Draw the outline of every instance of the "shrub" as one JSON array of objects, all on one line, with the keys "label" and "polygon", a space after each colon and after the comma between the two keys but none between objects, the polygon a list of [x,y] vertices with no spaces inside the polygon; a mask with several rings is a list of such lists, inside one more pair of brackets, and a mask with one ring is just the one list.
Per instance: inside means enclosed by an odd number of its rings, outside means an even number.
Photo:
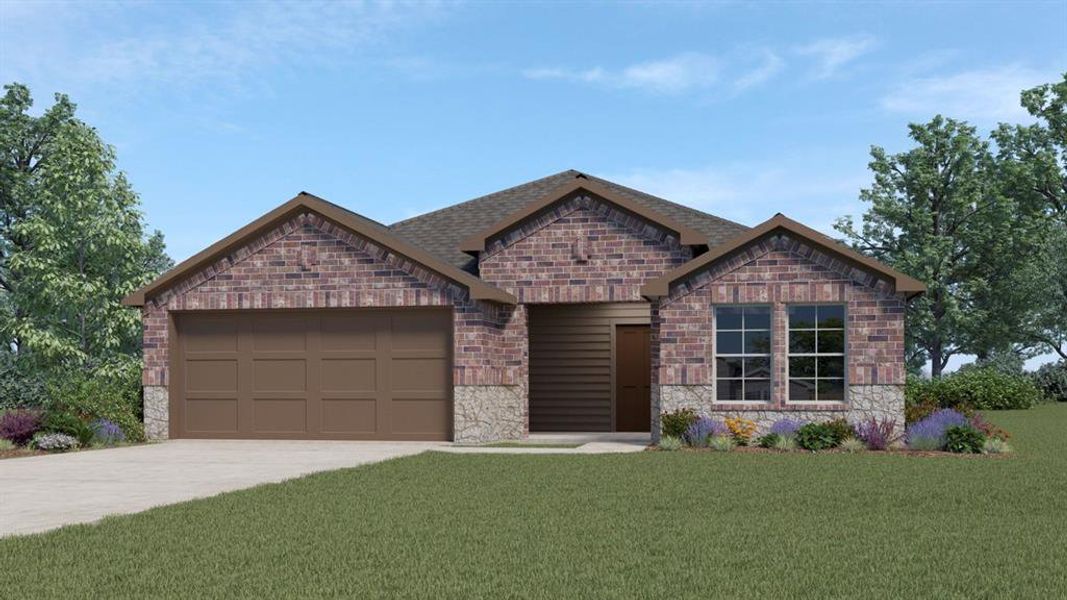
[{"label": "shrub", "polygon": [[68,377],[54,380],[49,385],[49,411],[73,415],[87,422],[103,418],[116,424],[122,429],[127,440],[140,441],[144,440],[139,378],[139,372],[134,369],[120,369],[118,374],[112,375],[101,373],[78,372]]},{"label": "shrub", "polygon": [[106,419],[98,419],[89,426],[93,432],[93,442],[107,445],[113,445],[121,443],[125,441],[125,435],[122,429],[117,424]]},{"label": "shrub", "polygon": [[658,445],[660,449],[667,451],[675,451],[680,450],[683,446],[683,442],[679,437],[671,436],[662,436]]},{"label": "shrub", "polygon": [[7,439],[0,438],[0,452],[8,451],[13,450],[17,447],[13,442]]},{"label": "shrub", "polygon": [[840,441],[837,431],[827,423],[808,423],[797,430],[796,438],[796,442],[798,446],[804,449],[814,451],[823,450],[835,447]]},{"label": "shrub", "polygon": [[729,418],[725,420],[726,426],[738,445],[747,446],[750,442],[757,429],[756,424],[750,420],[738,417],[734,418]]},{"label": "shrub", "polygon": [[973,368],[935,380],[910,379],[905,388],[906,402],[908,406],[916,407],[931,403],[941,408],[954,408],[966,413],[971,409],[981,410],[1024,409],[1029,408],[1041,400],[1042,394],[1031,377],[1006,373],[990,368]]},{"label": "shrub", "polygon": [[38,411],[28,410],[9,410],[0,415],[0,438],[8,440],[16,445],[25,445],[32,440],[35,433],[40,430],[41,420],[41,415]]},{"label": "shrub", "polygon": [[41,423],[40,429],[45,432],[65,434],[74,438],[82,445],[88,445],[93,439],[94,433],[91,427],[76,416],[63,412],[57,412],[53,411],[47,413]]},{"label": "shrub", "polygon": [[79,442],[75,437],[61,433],[38,433],[33,440],[33,446],[40,450],[51,451],[64,451],[74,449],[79,446]]},{"label": "shrub", "polygon": [[835,446],[840,444],[845,439],[851,437],[855,437],[855,432],[851,424],[843,418],[837,418],[826,423],[826,427],[832,432],[835,440]]},{"label": "shrub", "polygon": [[1067,402],[1067,360],[1062,360],[1056,363],[1047,363],[1028,375],[1047,400],[1052,401]]},{"label": "shrub", "polygon": [[995,438],[1004,441],[1010,439],[1010,434],[1005,430],[987,421],[982,414],[978,413],[970,417],[970,425],[984,434],[988,438]]},{"label": "shrub", "polygon": [[922,420],[910,426],[906,433],[908,447],[915,450],[938,450],[944,448],[946,441],[945,433],[949,427],[968,425],[969,421],[965,415],[953,409],[942,409],[931,414]]},{"label": "shrub", "polygon": [[29,368],[20,363],[17,357],[9,352],[0,352],[0,411],[7,409],[36,408],[43,406],[47,398],[44,380],[39,373],[31,372]]},{"label": "shrub", "polygon": [[686,430],[683,436],[684,441],[691,446],[698,447],[706,447],[709,436],[719,435],[723,435],[727,433],[726,426],[721,423],[706,417],[702,417],[695,420]]},{"label": "shrub", "polygon": [[986,454],[1007,454],[1013,451],[1009,444],[1004,440],[997,438],[987,438],[982,448],[982,452]]},{"label": "shrub", "polygon": [[861,422],[854,427],[856,437],[864,443],[866,447],[872,450],[885,450],[896,438],[896,419],[888,418],[879,419],[874,417]]},{"label": "shrub", "polygon": [[949,452],[958,453],[980,453],[983,449],[986,438],[981,432],[969,425],[956,425],[948,428],[945,433],[946,439],[945,447]]},{"label": "shrub", "polygon": [[786,451],[792,451],[797,449],[796,437],[787,436],[783,436],[778,438],[773,447],[775,450]]},{"label": "shrub", "polygon": [[804,425],[804,422],[790,419],[781,419],[774,422],[769,431],[774,434],[784,437],[795,437],[797,430]]},{"label": "shrub", "polygon": [[729,451],[735,448],[737,444],[732,435],[717,435],[709,438],[708,445],[712,450],[723,452]]},{"label": "shrub", "polygon": [[849,453],[855,453],[863,451],[867,449],[867,446],[865,442],[854,437],[847,437],[840,442],[839,448]]},{"label": "shrub", "polygon": [[663,436],[669,436],[678,438],[682,438],[691,424],[697,420],[697,415],[693,409],[686,408],[667,413],[661,414],[661,431]]},{"label": "shrub", "polygon": [[776,433],[769,433],[762,436],[757,441],[759,446],[763,448],[774,448],[778,441],[784,437]]}]

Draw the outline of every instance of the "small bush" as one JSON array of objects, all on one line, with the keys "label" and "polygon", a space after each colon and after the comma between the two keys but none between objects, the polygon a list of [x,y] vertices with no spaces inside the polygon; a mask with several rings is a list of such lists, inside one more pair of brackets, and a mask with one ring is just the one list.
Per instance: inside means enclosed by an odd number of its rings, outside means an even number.
[{"label": "small bush", "polygon": [[18,447],[11,441],[7,439],[0,438],[0,452],[13,450]]},{"label": "small bush", "polygon": [[105,419],[121,427],[126,439],[132,441],[142,441],[144,437],[139,377],[139,369],[119,369],[117,374],[78,372],[68,377],[54,379],[49,386],[49,411],[65,413],[75,416],[86,422]]},{"label": "small bush", "polygon": [[756,424],[750,420],[737,417],[735,418],[729,418],[725,420],[725,424],[737,445],[748,446],[757,429]]},{"label": "small bush", "polygon": [[783,451],[793,451],[797,449],[796,437],[787,436],[783,436],[778,438],[773,447],[773,449]]},{"label": "small bush", "polygon": [[854,437],[848,437],[840,441],[839,448],[849,453],[854,453],[861,452],[867,449],[867,446],[865,442]]},{"label": "small bush", "polygon": [[861,422],[854,427],[856,437],[864,443],[866,447],[872,450],[885,450],[896,440],[896,419],[888,418],[879,419],[874,417]]},{"label": "small bush", "polygon": [[680,450],[683,446],[683,442],[679,437],[671,436],[662,436],[658,445],[660,449],[667,451],[675,451]]},{"label": "small bush", "polygon": [[91,443],[94,437],[94,433],[91,427],[76,416],[63,412],[52,411],[47,413],[41,423],[40,429],[45,432],[66,434],[74,438],[82,445],[87,445]]},{"label": "small bush", "polygon": [[23,446],[30,442],[35,434],[40,430],[41,422],[41,412],[30,410],[9,410],[0,414],[0,439],[6,439],[16,445]]},{"label": "small bush", "polygon": [[969,424],[969,419],[961,413],[952,409],[941,409],[909,427],[906,433],[908,447],[914,450],[939,450],[944,448],[946,443],[946,432],[950,427],[959,426],[965,426]]},{"label": "small bush", "polygon": [[838,431],[827,423],[808,423],[797,430],[796,438],[796,442],[799,447],[807,450],[814,451],[823,450],[835,447],[842,440],[838,436]]},{"label": "small bush", "polygon": [[826,423],[827,428],[833,433],[835,440],[835,446],[840,444],[845,439],[851,437],[855,437],[855,432],[852,425],[845,418],[837,418]]},{"label": "small bush", "polygon": [[693,422],[686,430],[683,436],[683,440],[689,445],[695,447],[705,447],[709,437],[716,435],[723,435],[727,433],[726,425],[706,417],[700,417]]},{"label": "small bush", "polygon": [[667,413],[661,414],[661,432],[664,437],[669,436],[681,439],[685,434],[688,428],[699,418],[693,409],[686,408]]},{"label": "small bush", "polygon": [[1004,441],[1010,440],[1010,435],[1006,430],[987,421],[982,414],[977,413],[970,417],[970,425],[984,434],[986,438],[995,438]]},{"label": "small bush", "polygon": [[956,425],[948,428],[945,433],[946,439],[945,449],[954,453],[980,453],[983,449],[986,438],[981,432],[969,425]]},{"label": "small bush", "polygon": [[716,451],[724,452],[732,450],[738,445],[732,435],[717,435],[709,438],[708,443],[708,447]]},{"label": "small bush", "polygon": [[1013,451],[1009,444],[1004,440],[997,438],[987,438],[982,448],[982,452],[986,454],[1007,454]]},{"label": "small bush", "polygon": [[772,424],[769,432],[784,437],[795,437],[797,430],[805,424],[803,421],[800,421],[788,419],[780,419]]},{"label": "small bush", "polygon": [[763,448],[774,448],[775,444],[783,437],[776,433],[769,433],[762,436],[757,440],[759,446]]},{"label": "small bush", "polygon": [[38,433],[33,440],[32,445],[38,449],[48,451],[63,451],[75,449],[79,446],[79,442],[75,437],[61,433]]},{"label": "small bush", "polygon": [[106,419],[98,419],[89,426],[93,432],[93,442],[109,446],[118,444],[124,442],[126,438],[122,428],[116,424]]},{"label": "small bush", "polygon": [[1029,375],[1031,380],[1048,401],[1067,402],[1067,361],[1063,360],[1056,363],[1048,363],[1043,365]]}]

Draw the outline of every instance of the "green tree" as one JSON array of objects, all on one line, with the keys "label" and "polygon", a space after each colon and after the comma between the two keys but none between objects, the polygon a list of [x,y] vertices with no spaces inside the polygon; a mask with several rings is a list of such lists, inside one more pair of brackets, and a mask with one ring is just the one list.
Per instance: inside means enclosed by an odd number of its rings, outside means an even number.
[{"label": "green tree", "polygon": [[131,367],[139,347],[140,315],[120,305],[120,298],[170,266],[160,232],[147,233],[138,198],[122,173],[116,172],[114,150],[100,139],[96,131],[75,117],[75,106],[66,96],[56,94],[55,103],[38,118],[28,114],[33,102],[26,86],[11,83],[0,101],[0,337],[1,351],[16,353],[18,360],[42,367],[73,366],[93,370]]},{"label": "green tree", "polygon": [[990,176],[992,157],[988,144],[979,138],[972,126],[939,116],[926,124],[911,124],[908,132],[917,147],[898,154],[889,154],[881,147],[872,147],[869,166],[875,176],[872,187],[861,191],[861,198],[870,204],[859,229],[850,217],[840,218],[835,225],[859,249],[927,283],[928,292],[909,303],[906,338],[910,366],[930,360],[933,377],[939,377],[952,356],[966,351],[975,316],[970,306],[983,282],[977,278],[977,267],[1006,211],[994,190]]},{"label": "green tree", "polygon": [[1067,260],[1063,259],[1067,251],[1067,72],[1060,81],[1025,90],[1021,96],[1022,104],[1038,122],[1028,125],[1000,125],[991,135],[998,148],[996,160],[998,181],[1002,187],[1002,193],[1019,203],[1020,214],[1036,227],[1040,247],[1027,249],[1033,254],[1012,254],[1006,261],[1018,263],[1016,277],[1020,280],[1011,287],[1002,299],[1009,302],[1013,295],[1025,294],[1033,297],[1029,311],[1019,311],[1010,323],[1015,330],[1014,339],[1027,346],[1054,352],[1067,360]]}]

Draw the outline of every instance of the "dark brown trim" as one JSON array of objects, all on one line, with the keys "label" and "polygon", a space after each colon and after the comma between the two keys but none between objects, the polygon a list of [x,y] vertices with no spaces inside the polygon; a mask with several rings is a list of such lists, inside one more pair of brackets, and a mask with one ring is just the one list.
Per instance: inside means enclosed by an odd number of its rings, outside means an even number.
[{"label": "dark brown trim", "polygon": [[627,212],[677,234],[681,244],[692,246],[708,246],[708,238],[695,230],[653,210],[639,204],[598,183],[583,178],[556,188],[539,199],[512,213],[503,219],[478,233],[467,238],[460,243],[459,249],[464,252],[475,254],[485,250],[486,241],[513,227],[520,222],[533,216],[554,204],[579,192],[586,192],[617,206]]},{"label": "dark brown trim", "polygon": [[647,283],[641,289],[641,294],[647,298],[654,299],[668,295],[671,285],[710,266],[719,260],[730,255],[748,245],[779,231],[784,231],[797,237],[821,250],[832,254],[859,268],[873,273],[893,283],[896,293],[905,294],[909,299],[926,291],[924,283],[860,253],[815,230],[790,219],[779,213],[767,221],[725,243]]},{"label": "dark brown trim", "polygon": [[515,296],[488,284],[462,269],[443,261],[390,233],[381,226],[368,219],[308,193],[302,192],[292,199],[179,264],[150,283],[126,296],[121,303],[128,306],[143,306],[146,299],[203,268],[209,266],[237,249],[259,234],[283,223],[303,212],[313,212],[336,225],[417,263],[468,289],[472,298],[505,304],[517,304]]}]

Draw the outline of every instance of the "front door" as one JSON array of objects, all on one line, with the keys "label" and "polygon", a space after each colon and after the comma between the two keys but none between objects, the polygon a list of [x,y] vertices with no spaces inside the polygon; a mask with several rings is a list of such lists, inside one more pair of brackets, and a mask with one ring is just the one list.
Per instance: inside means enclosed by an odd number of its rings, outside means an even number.
[{"label": "front door", "polygon": [[651,399],[650,393],[651,377],[650,327],[646,325],[617,325],[616,329],[615,344],[615,423],[615,431],[635,431],[646,432],[650,430]]}]

